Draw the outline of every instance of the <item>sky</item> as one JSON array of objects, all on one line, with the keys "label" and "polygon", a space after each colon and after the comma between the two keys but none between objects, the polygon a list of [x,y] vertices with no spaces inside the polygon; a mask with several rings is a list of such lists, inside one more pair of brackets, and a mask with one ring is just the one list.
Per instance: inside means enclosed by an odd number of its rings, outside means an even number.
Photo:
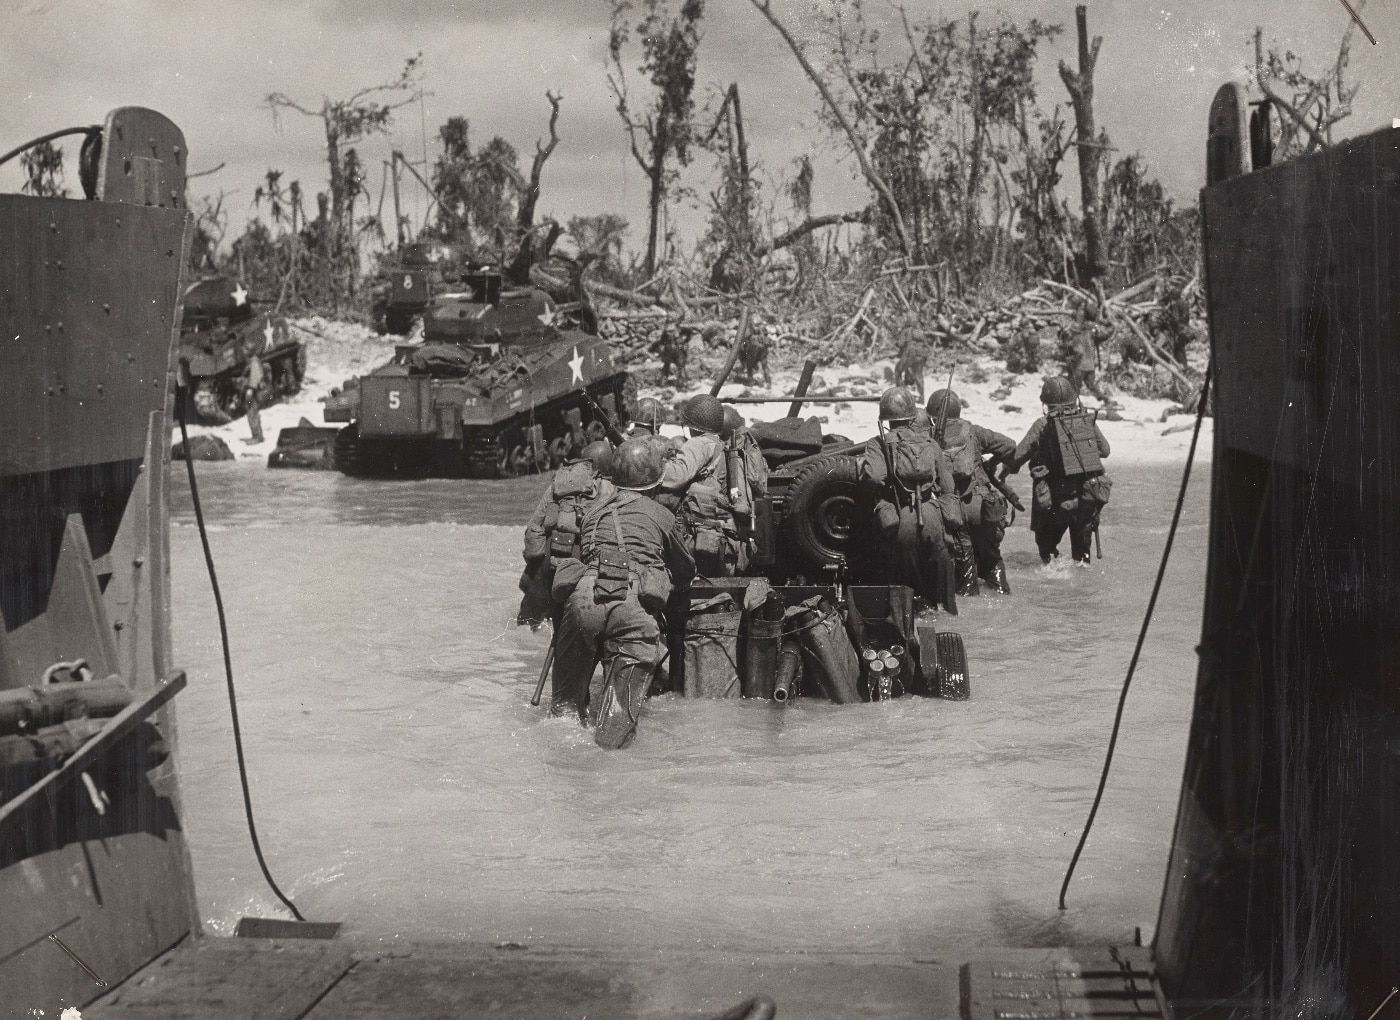
[{"label": "sky", "polygon": [[[116,105],[149,105],[173,119],[186,134],[192,171],[223,168],[190,184],[191,199],[223,192],[232,238],[255,212],[252,194],[268,168],[280,169],[309,195],[325,188],[324,139],[319,121],[292,112],[273,116],[264,99],[278,91],[308,107],[396,77],[408,56],[422,53],[426,97],[397,113],[390,133],[360,144],[375,202],[379,201],[382,162],[395,147],[411,158],[434,157],[437,127],[451,115],[470,119],[474,146],[499,134],[518,148],[525,168],[547,124],[546,89],[563,95],[558,146],[546,167],[539,214],[565,220],[571,215],[616,212],[630,220],[629,249],[645,243],[646,180],[630,155],[606,74],[609,0],[0,0],[0,36],[8,40],[0,71],[0,149],[60,127],[98,123]],[[1105,37],[1096,71],[1096,115],[1120,154],[1138,152],[1178,202],[1191,202],[1203,181],[1205,114],[1216,87],[1250,69],[1254,26],[1317,69],[1332,59],[1349,18],[1339,0],[1099,0],[1089,3],[1089,30]],[[854,162],[817,122],[818,96],[779,37],[747,0],[706,0],[696,96],[706,99],[738,81],[753,158],[768,192],[804,153],[815,162],[814,212],[845,211],[865,203]],[[1362,88],[1346,133],[1370,131],[1400,117],[1400,0],[1384,0],[1362,10],[1378,46],[1356,33],[1349,74]],[[1063,23],[1067,31],[1043,54],[1038,84],[1042,105],[1069,104],[1054,61],[1074,58],[1074,4],[1063,0],[1013,0],[999,4],[949,0],[905,0],[911,20],[961,16],[971,9]],[[816,16],[836,0],[773,0],[774,8],[817,58]],[[701,214],[682,205],[672,213],[682,232],[694,235]],[[864,0],[874,21],[896,17],[890,0]],[[406,211],[422,215],[422,189],[404,182]],[[0,188],[13,191],[19,181],[15,163],[0,170]],[[72,154],[68,184],[78,190]]]}]

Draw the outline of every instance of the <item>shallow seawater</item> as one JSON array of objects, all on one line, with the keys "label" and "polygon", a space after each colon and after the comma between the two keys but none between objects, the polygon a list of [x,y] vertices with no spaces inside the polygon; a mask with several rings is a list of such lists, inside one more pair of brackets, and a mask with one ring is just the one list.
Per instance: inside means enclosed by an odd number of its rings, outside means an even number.
[{"label": "shallow seawater", "polygon": [[[1198,466],[1161,598],[1128,703],[1110,784],[1063,913],[1055,908],[1059,885],[1090,806],[1122,682],[1167,532],[1181,467],[1119,467],[1102,531],[1104,556],[1089,568],[1041,567],[1023,520],[1004,544],[1014,595],[963,600],[953,627],[965,636],[974,695],[966,704],[917,699],[839,708],[822,703],[689,702],[670,696],[651,702],[633,748],[606,754],[574,723],[527,706],[549,635],[515,628],[520,531],[544,480],[385,482],[204,463],[198,480],[229,620],[241,720],[260,835],[273,873],[308,919],[341,920],[358,936],[606,947],[938,951],[967,947],[1126,942],[1155,923],[1181,774],[1194,680],[1205,564],[1208,468]],[[192,680],[178,700],[183,790],[202,915],[213,930],[228,933],[241,915],[282,916],[258,872],[243,819],[213,603],[183,473],[173,473],[176,659]]]}]

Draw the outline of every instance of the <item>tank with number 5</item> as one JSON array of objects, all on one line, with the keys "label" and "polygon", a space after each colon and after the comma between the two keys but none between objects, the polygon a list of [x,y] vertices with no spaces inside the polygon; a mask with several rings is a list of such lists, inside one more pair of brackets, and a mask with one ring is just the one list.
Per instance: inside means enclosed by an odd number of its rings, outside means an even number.
[{"label": "tank with number 5", "polygon": [[598,335],[591,309],[557,305],[547,293],[532,288],[506,288],[498,270],[476,268],[458,275],[452,292],[436,294],[424,307],[424,342],[399,346],[392,360],[367,375],[352,380],[325,401],[325,421],[347,423],[335,439],[335,460],[342,473],[364,476],[413,475],[500,477],[546,471],[558,465],[574,450],[607,433],[606,417],[619,425],[628,419],[628,375],[615,361],[610,345]]}]

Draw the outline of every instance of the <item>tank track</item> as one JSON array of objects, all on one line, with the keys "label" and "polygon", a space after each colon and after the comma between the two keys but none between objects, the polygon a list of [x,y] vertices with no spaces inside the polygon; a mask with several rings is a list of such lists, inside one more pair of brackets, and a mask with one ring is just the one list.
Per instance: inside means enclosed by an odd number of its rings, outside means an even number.
[{"label": "tank track", "polygon": [[[491,426],[464,429],[463,460],[467,476],[481,478],[500,478],[547,471],[559,465],[570,448],[572,438],[566,414],[575,408],[580,409],[587,441],[606,436],[602,424],[594,421],[594,413],[571,392]],[[636,386],[624,371],[588,386],[588,393],[622,425],[629,420]],[[533,450],[528,430],[533,425],[541,426],[540,451]]]}]

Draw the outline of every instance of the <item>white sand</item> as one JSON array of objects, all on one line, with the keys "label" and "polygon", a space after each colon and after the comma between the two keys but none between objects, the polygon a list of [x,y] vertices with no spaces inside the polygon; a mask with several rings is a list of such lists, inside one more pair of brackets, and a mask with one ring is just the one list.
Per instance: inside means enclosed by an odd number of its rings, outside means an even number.
[{"label": "white sand", "polygon": [[[332,387],[342,387],[347,379],[368,372],[392,356],[397,337],[381,337],[365,326],[316,318],[293,320],[297,335],[308,347],[308,368],[302,391],[291,400],[261,410],[264,443],[251,445],[245,418],[217,427],[191,426],[191,434],[213,433],[224,439],[240,463],[264,465],[281,429],[297,425],[303,417],[314,426],[325,426],[322,401]],[[1010,375],[990,356],[981,355],[974,364],[960,367],[953,386],[963,402],[963,418],[1019,440],[1042,411],[1039,399],[1042,375]],[[1160,420],[1170,401],[1140,399],[1115,393],[1123,421],[1100,420],[1100,426],[1113,449],[1108,465],[1184,462],[1195,416],[1179,415]],[[890,383],[892,362],[878,361],[819,368],[812,389],[852,395],[879,395]],[[874,402],[834,403],[828,400],[803,405],[802,415],[826,418],[823,429],[858,441],[876,433],[877,406]],[[720,397],[766,393],[792,393],[797,381],[797,370],[774,371],[772,391],[732,383],[725,386]],[[749,420],[772,420],[786,414],[787,402],[736,405]],[[1205,419],[1196,457],[1207,462],[1211,454],[1212,418]],[[925,378],[926,395],[944,386],[946,378]],[[994,400],[990,394],[1003,389],[1010,391]],[[983,382],[968,381],[968,375],[985,377]],[[1085,405],[1098,406],[1091,397]],[[706,386],[691,392],[707,392]]]}]

